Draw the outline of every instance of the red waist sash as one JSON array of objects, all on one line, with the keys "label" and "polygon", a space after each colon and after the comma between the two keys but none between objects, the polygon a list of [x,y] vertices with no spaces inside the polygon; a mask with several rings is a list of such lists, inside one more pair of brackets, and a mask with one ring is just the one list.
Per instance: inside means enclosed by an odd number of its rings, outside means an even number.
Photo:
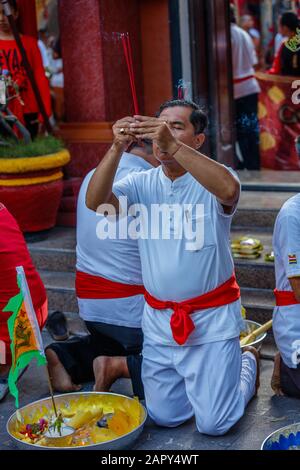
[{"label": "red waist sash", "polygon": [[173,314],[170,323],[174,340],[180,345],[186,344],[185,343],[192,332],[196,328],[190,316],[195,311],[205,309],[214,308],[230,304],[240,298],[240,289],[236,281],[234,273],[231,278],[223,284],[211,291],[199,296],[182,302],[164,301],[158,300],[146,291],[145,296],[146,301],[151,307],[159,310],[168,309],[173,309]]},{"label": "red waist sash", "polygon": [[287,306],[300,304],[299,300],[298,302],[293,291],[278,291],[276,288],[274,291],[276,302],[276,306],[280,307],[283,306]]},{"label": "red waist sash", "polygon": [[238,84],[251,79],[254,78],[254,75],[249,75],[251,76],[247,76],[242,78],[237,78],[233,80],[234,84]]},{"label": "red waist sash", "polygon": [[144,286],[138,285],[133,285],[125,284],[113,281],[100,277],[77,271],[76,274],[76,280],[75,284],[77,297],[81,299],[105,299],[124,298],[131,297],[137,295],[144,295],[145,290]]}]

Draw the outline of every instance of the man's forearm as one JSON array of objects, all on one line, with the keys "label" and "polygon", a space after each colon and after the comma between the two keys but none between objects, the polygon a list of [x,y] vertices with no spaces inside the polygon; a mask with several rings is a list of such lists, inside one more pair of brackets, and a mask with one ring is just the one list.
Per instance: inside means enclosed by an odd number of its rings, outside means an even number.
[{"label": "man's forearm", "polygon": [[87,190],[86,199],[86,206],[90,209],[96,211],[99,205],[107,203],[111,199],[113,183],[115,176],[123,150],[123,146],[114,143],[108,151],[103,159],[98,166],[91,179]]},{"label": "man's forearm", "polygon": [[180,165],[184,168],[203,186],[210,192],[216,196],[224,205],[233,205],[238,199],[240,188],[239,183],[235,177],[222,165],[191,148],[178,142],[178,150],[174,155],[174,157]]}]

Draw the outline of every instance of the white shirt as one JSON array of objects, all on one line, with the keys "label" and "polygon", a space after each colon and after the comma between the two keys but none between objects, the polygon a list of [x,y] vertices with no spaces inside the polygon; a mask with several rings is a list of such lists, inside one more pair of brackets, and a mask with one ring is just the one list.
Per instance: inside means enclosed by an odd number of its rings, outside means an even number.
[{"label": "white shirt", "polygon": [[254,28],[250,28],[249,31],[250,36],[255,39],[260,39],[261,36],[259,31],[258,30]]},{"label": "white shirt", "polygon": [[[97,214],[86,207],[85,200],[88,184],[95,170],[92,170],[84,179],[79,193],[77,211],[77,270],[86,273],[103,277],[110,280],[126,284],[142,285],[141,267],[137,241],[130,239],[98,239],[96,231],[99,223],[106,223],[106,218]],[[131,297],[118,299],[78,299],[79,313],[83,320],[107,323],[115,325],[137,328],[141,327],[141,320],[145,298],[141,295]],[[116,174],[115,181],[133,172],[144,171],[153,167],[140,157],[125,153],[122,157]],[[126,224],[126,219],[121,219],[120,224]]]},{"label": "white shirt", "polygon": [[50,71],[52,75],[50,79],[50,84],[52,87],[56,87],[63,88],[64,86],[64,74],[62,70],[63,68],[63,62],[62,58],[53,59],[53,57],[49,65]]},{"label": "white shirt", "polygon": [[279,33],[277,33],[275,37],[275,42],[274,51],[276,56],[281,46],[284,42],[288,40],[288,37],[281,36],[283,35]]},{"label": "white shirt", "polygon": [[49,54],[48,49],[42,40],[39,39],[38,42],[38,46],[41,53],[43,65],[45,69],[50,67],[50,65]]},{"label": "white shirt", "polygon": [[[280,291],[293,291],[288,278],[300,276],[300,193],[287,201],[283,206],[277,218],[275,225],[273,239],[273,244],[275,260],[276,288]],[[284,362],[289,368],[297,368],[297,361],[294,361],[298,349],[300,353],[300,305],[290,305],[292,306],[275,307],[273,317],[273,330],[277,346]]]},{"label": "white shirt", "polygon": [[[233,64],[233,79],[239,79],[256,74],[255,73],[254,66],[258,63],[257,56],[253,42],[249,34],[241,28],[234,24],[231,25],[232,60]],[[236,99],[260,92],[261,90],[257,80],[253,77],[240,83],[234,84],[234,98]]]},{"label": "white shirt", "polygon": [[[117,197],[124,196],[128,197],[128,208],[133,204],[141,203],[151,212],[151,203],[160,206],[165,203],[171,207],[178,205],[182,210],[183,225],[187,226],[189,222],[199,232],[204,222],[204,244],[202,248],[194,247],[191,251],[187,250],[188,237],[176,239],[180,224],[179,220],[171,214],[169,218],[171,239],[163,239],[165,224],[160,224],[158,239],[139,239],[139,245],[144,285],[147,291],[155,297],[161,300],[181,301],[199,296],[214,289],[226,281],[232,276],[234,269],[229,240],[232,215],[226,215],[215,197],[202,186],[188,173],[172,182],[164,173],[162,167],[130,176],[115,184],[114,191]],[[229,305],[197,312],[192,315],[196,328],[185,345],[200,344],[237,337],[244,325],[241,316],[240,300]],[[161,344],[176,345],[173,339],[170,327],[171,310],[156,311],[146,304],[143,319],[144,334]],[[197,218],[195,210],[197,204],[204,204],[204,215]],[[141,227],[151,226],[151,214],[147,220],[145,215],[141,219]],[[190,205],[190,210],[184,209]]]}]

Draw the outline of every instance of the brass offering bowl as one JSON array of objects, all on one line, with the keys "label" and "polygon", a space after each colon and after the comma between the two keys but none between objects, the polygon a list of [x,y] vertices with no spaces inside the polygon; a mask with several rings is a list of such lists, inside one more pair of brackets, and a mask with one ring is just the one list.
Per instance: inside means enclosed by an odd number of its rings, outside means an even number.
[{"label": "brass offering bowl", "polygon": [[[142,432],[147,416],[146,408],[136,399],[112,393],[88,392],[78,392],[55,396],[56,409],[62,414],[64,421],[62,428],[75,427],[75,433],[72,428],[68,436],[55,437],[46,430],[36,442],[32,442],[27,436],[20,435],[21,426],[37,423],[42,419],[48,420],[49,416],[53,416],[52,402],[50,397],[31,403],[18,410],[18,418],[16,411],[7,421],[7,431],[9,435],[15,442],[18,448],[29,450],[69,449],[76,450],[82,449],[95,450],[119,450],[131,448],[134,442]],[[98,425],[99,417],[109,417],[107,428]],[[82,434],[82,430],[88,434]]]}]

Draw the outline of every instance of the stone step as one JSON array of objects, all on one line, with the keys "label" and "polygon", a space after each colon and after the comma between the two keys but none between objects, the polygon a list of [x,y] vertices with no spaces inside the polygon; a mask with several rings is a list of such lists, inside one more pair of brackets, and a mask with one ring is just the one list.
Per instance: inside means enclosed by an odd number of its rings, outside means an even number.
[{"label": "stone step", "polygon": [[242,236],[247,236],[259,239],[263,245],[264,249],[259,259],[249,260],[235,259],[235,269],[238,282],[241,287],[265,289],[275,290],[275,278],[274,263],[266,262],[264,259],[266,254],[272,252],[272,234],[265,231],[261,231],[253,229],[251,231],[247,230],[242,231],[233,229],[231,235],[231,239],[238,238]]},{"label": "stone step", "polygon": [[71,228],[60,228],[56,227],[50,232],[47,239],[40,242],[32,243],[28,243],[28,245],[33,262],[38,270],[61,272],[75,272],[76,256],[75,250],[76,246],[76,236],[75,229]]},{"label": "stone step", "polygon": [[39,271],[40,274],[46,288],[48,297],[48,305],[49,311],[59,310],[65,312],[69,312],[74,314],[78,314],[78,309],[77,300],[75,294],[75,275],[72,273],[64,272]]},{"label": "stone step", "polygon": [[275,303],[273,291],[265,289],[241,288],[241,297],[242,303],[246,310],[248,319],[255,321],[261,324],[265,323],[271,319]]},{"label": "stone step", "polygon": [[233,219],[233,227],[244,229],[258,228],[270,231],[270,233],[273,229],[275,221],[279,211],[284,203],[291,197],[297,193],[291,192],[272,192],[268,193],[264,191],[242,191],[238,209]]},{"label": "stone step", "polygon": [[278,192],[300,192],[300,182],[299,178],[300,174],[299,171],[278,171],[270,170],[262,169],[264,170],[257,171],[239,170],[238,173],[242,186],[242,190],[253,191]]}]

